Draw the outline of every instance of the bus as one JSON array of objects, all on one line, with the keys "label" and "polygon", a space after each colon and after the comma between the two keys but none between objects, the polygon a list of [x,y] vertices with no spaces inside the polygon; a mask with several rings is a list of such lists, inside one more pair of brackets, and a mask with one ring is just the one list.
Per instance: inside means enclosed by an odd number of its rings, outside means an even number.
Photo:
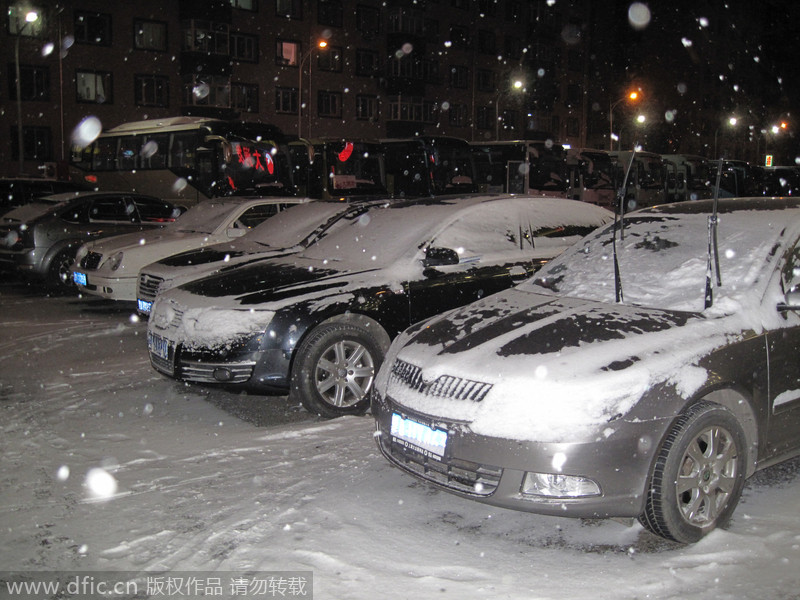
[{"label": "bus", "polygon": [[386,173],[382,145],[377,141],[352,140],[335,138],[310,140],[300,139],[288,143],[293,173],[293,179],[300,194],[315,199],[345,201],[357,199],[372,199],[387,198],[389,194],[386,188]]},{"label": "bus", "polygon": [[516,140],[518,141],[473,142],[472,146],[478,185],[482,191],[566,197],[568,188],[567,153],[562,145],[547,141]]},{"label": "bus", "polygon": [[422,136],[406,139],[385,139],[380,142],[385,161],[387,186],[388,191],[393,198],[416,198],[455,194],[469,194],[478,192],[472,157],[472,150],[469,142],[460,138],[445,136]]},{"label": "bus", "polygon": [[273,125],[193,117],[175,117],[125,123],[101,133],[97,139],[84,147],[73,147],[70,165],[70,179],[104,190],[128,190],[155,196],[186,208],[206,198],[238,194],[293,196],[299,194],[293,182],[288,151],[283,134]]},{"label": "bus", "polygon": [[616,211],[617,205],[617,190],[621,183],[620,172],[617,161],[606,150],[582,148],[583,149],[568,149],[567,154],[568,178],[568,197],[574,199],[598,205],[612,211]]},{"label": "bus", "polygon": [[[664,162],[661,155],[655,153],[643,151],[636,151],[634,155],[633,151],[610,151],[609,155],[617,162],[618,180],[621,186],[629,166],[631,167],[624,196],[625,200],[624,212],[660,204],[667,202],[666,185],[666,171]],[[631,160],[632,155],[634,156],[632,165]]]},{"label": "bus", "polygon": [[672,202],[710,198],[713,194],[713,186],[714,182],[711,178],[711,168],[710,161],[706,158],[701,156],[684,154],[668,154],[662,156],[667,171],[667,184],[666,189],[667,201]]}]

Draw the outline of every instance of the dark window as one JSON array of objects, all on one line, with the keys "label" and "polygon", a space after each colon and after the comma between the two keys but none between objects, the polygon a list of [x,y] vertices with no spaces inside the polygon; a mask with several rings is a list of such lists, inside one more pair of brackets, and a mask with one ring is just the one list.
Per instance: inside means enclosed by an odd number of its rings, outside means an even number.
[{"label": "dark window", "polygon": [[478,30],[478,49],[481,53],[488,54],[496,54],[496,40],[494,32],[486,30]]},{"label": "dark window", "polygon": [[493,71],[480,69],[476,71],[477,84],[477,88],[482,91],[492,92],[496,90],[495,79],[495,75]]},{"label": "dark window", "polygon": [[323,117],[328,117],[341,118],[342,114],[342,94],[338,92],[319,91],[318,96],[318,101],[317,106],[318,116]]},{"label": "dark window", "polygon": [[478,5],[479,9],[479,13],[484,16],[495,16],[497,11],[497,4],[496,0],[479,0]]},{"label": "dark window", "polygon": [[258,37],[256,36],[238,33],[232,33],[230,37],[231,52],[231,56],[236,59],[243,62],[258,62]]},{"label": "dark window", "polygon": [[276,0],[276,7],[275,12],[276,16],[280,16],[287,17],[292,19],[299,20],[303,18],[302,5],[302,0]]},{"label": "dark window", "polygon": [[380,34],[380,12],[377,8],[360,5],[356,6],[356,29],[364,36],[370,38]]},{"label": "dark window", "polygon": [[495,110],[494,106],[482,106],[477,108],[476,119],[476,128],[483,130],[495,129]]},{"label": "dark window", "polygon": [[77,102],[90,103],[109,104],[113,102],[112,85],[112,74],[108,72],[80,71],[76,71],[76,96]]},{"label": "dark window", "polygon": [[462,127],[468,125],[468,109],[466,104],[451,104],[448,111],[449,117],[449,125],[456,126]]},{"label": "dark window", "polygon": [[343,18],[343,8],[341,0],[318,0],[317,6],[318,8],[318,24],[327,25],[337,27],[341,27]]},{"label": "dark window", "polygon": [[[53,160],[52,134],[49,127],[41,127],[23,126],[23,151],[25,160],[30,160],[49,161]],[[19,147],[17,133],[17,127],[12,127],[10,138],[12,142],[12,160],[19,160]]]},{"label": "dark window", "polygon": [[517,36],[506,36],[504,39],[504,54],[506,58],[514,59],[517,60],[521,58],[522,54],[522,42]]},{"label": "dark window", "polygon": [[371,50],[361,49],[356,49],[356,53],[355,57],[356,61],[355,68],[355,74],[358,76],[374,76],[378,75],[379,63],[379,56],[377,52]]},{"label": "dark window", "polygon": [[[27,101],[50,101],[50,94],[49,69],[46,67],[27,65],[20,65],[20,95],[22,100]],[[11,100],[17,100],[15,66],[13,63],[8,65],[7,71],[8,75],[8,86],[9,96]]]},{"label": "dark window", "polygon": [[378,119],[378,101],[376,96],[366,95],[356,95],[356,118],[359,120],[365,120],[374,121]]},{"label": "dark window", "polygon": [[276,88],[275,95],[275,111],[279,113],[283,113],[298,114],[298,90],[295,88]]},{"label": "dark window", "polygon": [[342,48],[329,46],[318,52],[317,61],[317,65],[320,71],[341,72],[342,70]]},{"label": "dark window", "polygon": [[140,20],[134,20],[134,48],[142,50],[146,50],[167,51],[167,27],[166,23],[154,21]]},{"label": "dark window", "polygon": [[137,106],[148,106],[167,107],[169,103],[169,79],[163,76],[145,75],[136,75],[134,83],[135,88],[134,90],[135,102]]},{"label": "dark window", "polygon": [[465,89],[469,87],[469,68],[465,66],[452,65],[450,71],[450,76],[449,78],[450,86],[454,88]]},{"label": "dark window", "polygon": [[452,26],[449,33],[450,41],[453,46],[459,48],[470,48],[470,32],[468,28],[459,26]]},{"label": "dark window", "polygon": [[135,197],[131,200],[135,206],[139,219],[143,222],[162,222],[174,220],[177,216],[175,207],[167,203],[154,198],[147,198]]},{"label": "dark window", "polygon": [[111,36],[111,15],[107,14],[76,11],[75,14],[74,31],[74,35],[76,42],[81,43],[105,46],[110,46],[112,41]]},{"label": "dark window", "polygon": [[235,83],[231,85],[231,107],[243,112],[254,113],[258,113],[258,86],[254,84]]}]

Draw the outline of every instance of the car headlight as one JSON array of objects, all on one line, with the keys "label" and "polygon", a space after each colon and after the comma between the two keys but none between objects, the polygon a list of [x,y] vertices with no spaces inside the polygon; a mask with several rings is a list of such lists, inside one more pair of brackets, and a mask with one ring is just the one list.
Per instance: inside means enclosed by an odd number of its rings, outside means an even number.
[{"label": "car headlight", "polygon": [[76,254],[75,261],[74,265],[80,265],[81,261],[87,256],[89,252],[89,248],[87,244],[82,244],[79,248]]},{"label": "car headlight", "polygon": [[523,480],[521,492],[525,495],[532,495],[553,498],[575,498],[600,495],[601,491],[599,485],[591,479],[585,477],[559,474],[527,472]]},{"label": "car headlight", "polygon": [[121,251],[116,253],[106,260],[104,266],[112,271],[116,271],[121,265],[123,257],[123,252]]}]

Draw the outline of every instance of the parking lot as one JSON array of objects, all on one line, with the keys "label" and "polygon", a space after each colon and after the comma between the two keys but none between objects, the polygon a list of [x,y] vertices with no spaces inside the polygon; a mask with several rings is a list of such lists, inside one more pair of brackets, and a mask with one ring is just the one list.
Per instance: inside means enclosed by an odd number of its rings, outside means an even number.
[{"label": "parking lot", "polygon": [[370,415],[323,421],[280,397],[251,396],[184,384],[162,377],[150,367],[145,347],[146,326],[129,309],[99,300],[67,296],[49,297],[17,280],[0,283],[3,336],[0,340],[0,445],[3,569],[17,571],[63,571],[190,572],[195,574],[312,571],[315,598],[511,598],[794,598],[800,578],[794,565],[800,557],[799,459],[761,473],[749,483],[729,531],[716,531],[694,546],[671,545],[632,525],[538,516],[489,507],[439,492],[406,476],[381,459],[371,435],[374,429]]}]

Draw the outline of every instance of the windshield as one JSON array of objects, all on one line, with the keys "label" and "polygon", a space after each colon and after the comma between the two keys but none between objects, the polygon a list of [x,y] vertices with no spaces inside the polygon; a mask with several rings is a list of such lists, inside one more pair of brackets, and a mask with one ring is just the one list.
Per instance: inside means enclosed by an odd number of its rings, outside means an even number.
[{"label": "windshield", "polygon": [[352,209],[353,205],[331,202],[309,202],[290,207],[267,219],[247,233],[246,239],[267,246],[275,248],[288,248],[302,243],[311,234],[319,228],[323,228],[327,222],[336,216]]},{"label": "windshield", "polygon": [[[382,267],[394,263],[405,253],[421,245],[429,232],[442,225],[443,221],[454,213],[452,204],[442,203],[413,205],[397,204],[386,204],[373,207],[366,212],[349,215],[343,219],[343,226],[312,245],[303,252],[302,256],[325,261],[335,261],[359,267]],[[402,218],[402,226],[398,221]]]},{"label": "windshield", "polygon": [[[645,214],[627,216],[624,221],[624,240],[617,231],[616,248],[624,303],[662,309],[701,311],[704,307],[706,277],[709,253],[708,214]],[[784,227],[784,219],[776,219],[776,211],[735,211],[719,215],[718,242],[722,286],[713,290],[715,304],[726,298],[751,289],[756,283],[760,272]],[[613,224],[593,234],[547,265],[536,276],[520,286],[531,291],[615,303],[616,297],[612,237]]]},{"label": "windshield", "polygon": [[237,205],[232,203],[228,203],[216,201],[204,201],[190,208],[177,219],[174,223],[168,226],[175,231],[205,233],[213,233]]}]

